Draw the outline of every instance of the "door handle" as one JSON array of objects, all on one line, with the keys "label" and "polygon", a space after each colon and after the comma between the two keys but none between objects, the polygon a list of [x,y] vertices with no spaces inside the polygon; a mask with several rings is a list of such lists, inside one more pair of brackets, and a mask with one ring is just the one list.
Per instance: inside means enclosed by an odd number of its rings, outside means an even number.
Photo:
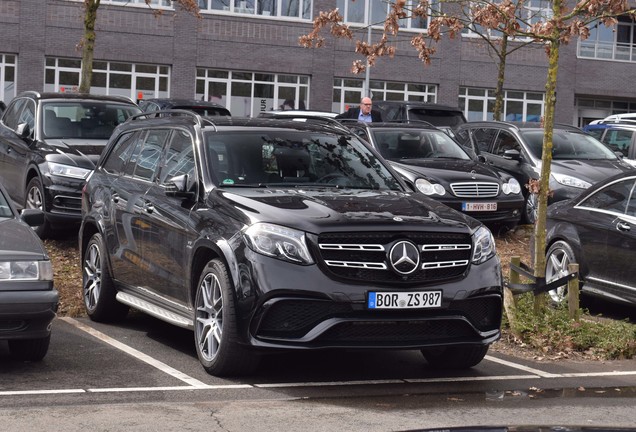
[{"label": "door handle", "polygon": [[120,198],[119,194],[115,193],[114,192],[111,196],[111,198],[114,203],[118,203],[120,199]]},{"label": "door handle", "polygon": [[617,230],[622,231],[629,231],[631,230],[631,226],[627,223],[622,221],[618,221],[616,225]]}]

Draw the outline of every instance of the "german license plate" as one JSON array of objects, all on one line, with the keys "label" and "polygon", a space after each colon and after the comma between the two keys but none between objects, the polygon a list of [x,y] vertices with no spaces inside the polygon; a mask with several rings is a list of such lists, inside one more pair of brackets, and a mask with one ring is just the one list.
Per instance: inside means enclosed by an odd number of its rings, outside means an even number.
[{"label": "german license plate", "polygon": [[463,202],[462,205],[462,211],[497,211],[497,202],[481,203],[475,203]]},{"label": "german license plate", "polygon": [[367,304],[368,309],[406,309],[429,308],[436,308],[441,307],[442,301],[442,290],[435,291],[403,292],[369,292]]}]

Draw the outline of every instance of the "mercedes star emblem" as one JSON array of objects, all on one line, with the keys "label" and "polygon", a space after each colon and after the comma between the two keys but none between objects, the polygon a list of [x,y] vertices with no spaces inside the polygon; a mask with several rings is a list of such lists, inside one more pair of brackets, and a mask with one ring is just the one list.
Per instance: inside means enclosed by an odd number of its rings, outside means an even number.
[{"label": "mercedes star emblem", "polygon": [[395,272],[404,275],[408,275],[419,269],[420,265],[420,253],[416,245],[409,241],[399,241],[393,245],[389,253],[389,260],[391,265]]}]

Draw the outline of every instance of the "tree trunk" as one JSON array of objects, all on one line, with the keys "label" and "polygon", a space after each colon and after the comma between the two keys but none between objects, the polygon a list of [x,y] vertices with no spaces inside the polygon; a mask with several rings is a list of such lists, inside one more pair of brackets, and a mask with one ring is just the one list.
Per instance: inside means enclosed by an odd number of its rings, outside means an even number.
[{"label": "tree trunk", "polygon": [[[542,163],[538,197],[538,213],[535,226],[534,274],[538,280],[545,277],[546,228],[547,204],[549,192],[549,185],[552,157],[554,121],[556,98],[556,89],[560,43],[557,29],[549,42],[549,61],[546,85],[545,111],[543,124],[544,130],[542,153]],[[545,303],[546,293],[536,297],[535,311],[540,310]],[[556,16],[560,16],[561,0],[554,0],[553,7]]]},{"label": "tree trunk", "polygon": [[494,93],[495,97],[495,102],[493,110],[493,119],[500,122],[503,110],[504,94],[504,89],[503,91],[505,77],[506,59],[508,40],[508,35],[504,33],[501,39],[501,48],[499,52],[502,55],[498,55],[499,59],[497,81],[496,88]]},{"label": "tree trunk", "polygon": [[92,77],[94,50],[96,35],[95,30],[95,26],[97,15],[97,9],[99,8],[101,0],[84,0],[85,13],[84,20],[84,34],[82,46],[82,59],[80,79],[79,93],[90,93]]}]

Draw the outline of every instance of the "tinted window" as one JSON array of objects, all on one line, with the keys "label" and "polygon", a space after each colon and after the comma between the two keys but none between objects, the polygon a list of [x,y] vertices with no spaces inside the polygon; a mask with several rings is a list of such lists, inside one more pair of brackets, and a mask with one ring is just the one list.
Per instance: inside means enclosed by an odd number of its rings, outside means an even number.
[{"label": "tinted window", "polygon": [[141,150],[138,154],[136,160],[136,167],[134,171],[134,177],[146,180],[152,180],[158,171],[159,163],[165,142],[170,131],[167,129],[159,129],[155,130],[150,130],[146,136]]},{"label": "tinted window", "polygon": [[169,179],[173,177],[185,174],[193,177],[195,173],[195,162],[193,150],[192,139],[189,133],[181,130],[175,130],[172,134],[168,145],[165,152],[163,165],[160,176],[160,183],[164,183]]},{"label": "tinted window", "polygon": [[635,131],[632,130],[608,129],[602,141],[613,151],[620,151],[626,157],[629,153],[629,152]]},{"label": "tinted window", "polygon": [[497,129],[481,128],[477,128],[473,130],[473,139],[476,146],[479,152],[490,152],[491,145],[495,136],[497,132]]},{"label": "tinted window", "polygon": [[128,159],[133,152],[136,143],[139,135],[138,131],[133,133],[126,133],[121,135],[107,158],[102,165],[103,170],[111,174],[117,175],[124,172],[124,168]]},{"label": "tinted window", "polygon": [[[614,160],[618,158],[610,149],[594,138],[586,134],[559,130],[554,130],[553,141],[553,160],[577,159],[592,160],[607,159]],[[526,130],[520,132],[528,146],[528,150],[535,158],[542,158],[543,132],[541,128],[536,130]]]},{"label": "tinted window", "polygon": [[437,126],[450,126],[452,127],[457,126],[466,122],[463,113],[460,111],[442,110],[430,108],[411,108],[409,111],[409,120],[417,120],[426,121]]},{"label": "tinted window", "polygon": [[508,132],[502,130],[497,136],[494,144],[492,153],[499,156],[503,156],[506,150],[518,150],[521,154],[521,147],[514,135]]},{"label": "tinted window", "polygon": [[[625,214],[634,192],[634,179],[630,179],[612,184],[598,191],[579,204],[582,207],[594,208],[621,214]],[[633,210],[636,209],[635,203],[628,207]]]},{"label": "tinted window", "polygon": [[4,114],[3,121],[6,126],[14,130],[18,127],[18,120],[21,113],[22,109],[27,101],[26,99],[18,99],[11,103]]}]

